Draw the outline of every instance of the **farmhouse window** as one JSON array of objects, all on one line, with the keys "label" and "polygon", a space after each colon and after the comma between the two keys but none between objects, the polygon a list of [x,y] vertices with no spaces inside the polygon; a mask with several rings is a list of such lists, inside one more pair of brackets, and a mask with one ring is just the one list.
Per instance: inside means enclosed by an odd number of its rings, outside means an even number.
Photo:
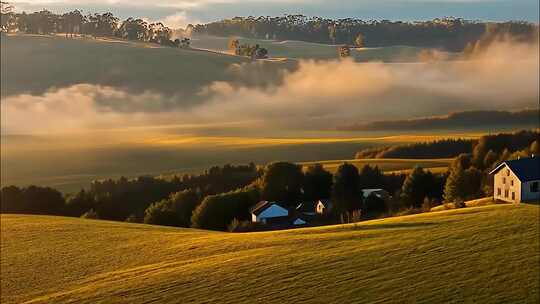
[{"label": "farmhouse window", "polygon": [[512,192],[512,200],[515,200],[515,192]]},{"label": "farmhouse window", "polygon": [[511,180],[511,186],[514,186],[514,180]]},{"label": "farmhouse window", "polygon": [[501,188],[498,188],[497,191],[497,196],[501,196]]},{"label": "farmhouse window", "polygon": [[539,182],[533,182],[530,186],[530,191],[534,193],[540,192],[539,191]]},{"label": "farmhouse window", "polygon": [[510,176],[510,170],[508,169],[506,170],[507,176]]},{"label": "farmhouse window", "polygon": [[506,184],[506,179],[507,178],[503,177],[503,184]]},{"label": "farmhouse window", "polygon": [[508,198],[509,196],[509,190],[505,190],[505,198]]}]

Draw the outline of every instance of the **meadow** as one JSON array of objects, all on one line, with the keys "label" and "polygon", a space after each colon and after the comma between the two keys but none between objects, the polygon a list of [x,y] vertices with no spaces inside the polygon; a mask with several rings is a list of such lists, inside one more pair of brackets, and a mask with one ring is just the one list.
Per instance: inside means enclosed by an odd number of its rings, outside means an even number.
[{"label": "meadow", "polygon": [[[324,60],[338,59],[338,47],[335,45],[322,44],[299,41],[285,41],[267,40],[247,38],[238,38],[241,43],[253,44],[259,44],[261,47],[266,48],[270,51],[270,57],[276,58]],[[353,59],[359,62],[375,61],[386,62],[414,62],[418,61],[419,55],[428,49],[424,48],[407,46],[398,46],[371,48],[353,49],[351,53]],[[201,36],[193,38],[192,43],[193,47],[203,49],[211,50],[225,53],[229,52],[227,46],[230,39],[225,37]],[[459,55],[457,53],[441,52],[445,57],[452,58]]]},{"label": "meadow", "polygon": [[235,234],[71,218],[41,216],[1,215],[2,267],[1,303],[96,303],[101,302],[150,303],[251,303],[255,302],[274,303],[293,302],[316,303],[380,303],[396,301],[410,303],[532,303],[538,301],[540,294],[539,278],[540,272],[540,210],[538,206],[521,204],[487,206],[368,221],[355,224],[258,233]]},{"label": "meadow", "polygon": [[[340,164],[360,150],[366,148],[452,137],[466,137],[475,138],[479,135],[450,134],[406,136],[373,137],[341,138],[331,133],[318,133],[329,137],[274,138],[216,137],[204,137],[169,136],[160,140],[160,134],[148,135],[148,140],[137,141],[130,138],[122,138],[122,142],[108,141],[106,136],[86,136],[82,139],[75,136],[2,136],[1,168],[3,185],[23,185],[34,184],[53,187],[65,193],[75,192],[84,187],[88,187],[91,181],[98,179],[126,177],[137,177],[141,175],[166,175],[190,173],[199,173],[212,166],[230,163],[235,164],[245,164],[251,162],[261,166],[274,161],[284,161],[297,162],[307,166],[316,163],[322,163],[326,169],[333,172]],[[347,160],[359,167],[365,164],[377,165],[384,171],[396,171],[409,170],[418,165],[435,170],[446,170],[450,159],[434,160],[375,159],[377,160]]]},{"label": "meadow", "polygon": [[[69,39],[59,36],[4,35],[1,42],[2,64],[1,75],[2,97],[24,93],[41,94],[52,88],[61,88],[83,83],[116,87],[139,93],[149,90],[169,94],[178,94],[182,92],[187,96],[194,94],[197,89],[214,81],[224,81],[232,79],[228,69],[232,65],[250,61],[244,58],[194,50],[182,50],[165,47],[156,47],[146,43],[93,39]],[[268,69],[282,66],[278,63],[274,63]]]}]

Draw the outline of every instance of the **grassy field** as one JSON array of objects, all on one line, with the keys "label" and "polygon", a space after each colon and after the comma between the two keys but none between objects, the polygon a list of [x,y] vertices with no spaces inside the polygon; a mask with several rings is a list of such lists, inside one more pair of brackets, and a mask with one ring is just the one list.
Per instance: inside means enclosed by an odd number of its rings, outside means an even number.
[{"label": "grassy field", "polygon": [[325,169],[333,173],[335,172],[340,165],[346,162],[354,165],[359,169],[366,165],[377,166],[383,171],[389,173],[407,173],[412,170],[415,166],[419,166],[429,170],[435,173],[445,172],[453,160],[450,158],[448,159],[364,159],[342,160],[310,162],[299,163],[305,167],[318,163],[322,164]]},{"label": "grassy field", "polygon": [[[135,92],[154,91],[166,94],[183,94],[189,98],[201,88],[215,81],[236,81],[228,68],[235,64],[248,63],[249,59],[193,50],[182,50],[171,48],[158,48],[142,43],[119,42],[88,39],[68,39],[61,37],[16,35],[14,36],[2,36],[1,48],[2,64],[1,72],[2,96],[7,96],[25,93],[40,94],[53,87],[60,88],[82,83],[119,87]],[[268,82],[273,70],[286,67],[286,63],[268,63],[265,70]],[[185,100],[186,104],[194,100]]]},{"label": "grassy field", "polygon": [[264,233],[234,234],[56,217],[3,215],[1,229],[2,303],[95,303],[99,302],[150,303],[280,303],[289,302],[322,303],[533,303],[539,301],[540,249],[540,208],[532,205],[496,205],[370,221],[355,225],[343,225]]},{"label": "grassy field", "polygon": [[[133,177],[144,175],[199,173],[212,166],[230,163],[241,164],[252,162],[261,165],[276,161],[304,162],[308,165],[324,160],[345,159],[366,148],[431,140],[450,137],[450,133],[430,136],[404,136],[341,138],[336,134],[319,133],[319,139],[312,136],[279,138],[249,137],[201,137],[169,136],[162,140],[160,136],[150,136],[151,140],[132,143],[126,136],[121,144],[107,141],[105,137],[97,136],[87,136],[82,140],[73,136],[55,137],[32,137],[2,136],[1,158],[1,180],[3,185],[23,185],[34,184],[53,187],[67,193],[77,191],[84,187],[88,187],[92,180],[124,176]],[[446,170],[450,160],[404,160],[380,159],[378,160],[354,160],[348,161],[360,167],[367,163],[377,165],[387,172],[409,170],[417,164],[433,170]],[[329,171],[334,171],[344,161],[321,161]]]},{"label": "grassy field", "polygon": [[[268,49],[271,57],[279,58],[302,59],[314,59],[319,60],[338,59],[338,47],[334,45],[321,44],[299,41],[282,41],[240,38],[240,43],[258,44],[263,47]],[[360,62],[371,61],[394,62],[413,62],[417,61],[420,54],[425,48],[412,47],[406,46],[392,46],[390,47],[353,49],[352,56],[355,60]],[[206,36],[193,37],[192,43],[193,47],[198,48],[218,51],[219,52],[228,52],[227,45],[230,38]],[[450,58],[456,54],[446,53]]]}]

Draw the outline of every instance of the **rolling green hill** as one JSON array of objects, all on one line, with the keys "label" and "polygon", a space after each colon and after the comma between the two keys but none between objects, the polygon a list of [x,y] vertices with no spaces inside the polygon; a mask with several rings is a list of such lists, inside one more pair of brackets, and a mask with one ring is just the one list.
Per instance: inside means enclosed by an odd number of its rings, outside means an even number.
[{"label": "rolling green hill", "polygon": [[[182,94],[190,99],[202,88],[216,81],[240,82],[244,85],[267,85],[273,82],[279,82],[282,69],[294,69],[298,64],[292,60],[272,62],[259,62],[265,69],[257,68],[258,77],[243,78],[231,72],[230,67],[235,64],[248,63],[250,59],[216,53],[211,51],[223,52],[227,50],[228,38],[210,37],[202,37],[193,39],[193,47],[213,51],[175,49],[144,43],[102,39],[67,39],[62,36],[4,35],[0,44],[2,57],[1,81],[2,87],[1,93],[3,97],[25,93],[42,94],[51,88],[61,88],[83,83],[118,87],[137,92],[152,91],[173,95]],[[337,59],[337,46],[294,41],[246,40],[241,43],[257,43],[269,49],[271,57],[299,59]],[[353,56],[359,61],[409,62],[417,60],[422,48],[396,46],[392,47],[353,50]]]},{"label": "rolling green hill", "polygon": [[[240,38],[240,43],[258,44],[262,47],[269,49],[270,57],[298,59],[315,59],[319,60],[338,59],[338,46],[298,41],[280,41],[256,39]],[[392,46],[388,47],[354,49],[351,54],[354,59],[360,62],[371,61],[394,62],[411,62],[418,61],[418,56],[425,48],[405,46]],[[193,38],[192,45],[197,48],[226,52],[229,38],[223,37],[202,36]],[[444,53],[450,58],[456,55],[452,53]]]},{"label": "rolling green hill", "polygon": [[[154,91],[164,94],[181,94],[190,97],[203,87],[215,81],[236,81],[229,69],[230,65],[250,62],[245,58],[225,55],[204,51],[157,47],[152,44],[122,41],[93,39],[67,39],[63,37],[18,35],[7,36],[3,35],[1,44],[2,64],[1,72],[2,96],[7,96],[25,93],[41,94],[52,88],[61,88],[83,83],[123,88],[132,92]],[[272,63],[264,70],[270,74],[270,70],[282,68],[286,63]]]},{"label": "rolling green hill", "polygon": [[540,249],[540,208],[532,205],[495,205],[371,221],[357,224],[260,233],[235,234],[55,217],[7,215],[2,216],[1,235],[2,303],[96,303],[100,302],[149,303],[278,303],[293,302],[316,303],[531,303],[539,301]]}]

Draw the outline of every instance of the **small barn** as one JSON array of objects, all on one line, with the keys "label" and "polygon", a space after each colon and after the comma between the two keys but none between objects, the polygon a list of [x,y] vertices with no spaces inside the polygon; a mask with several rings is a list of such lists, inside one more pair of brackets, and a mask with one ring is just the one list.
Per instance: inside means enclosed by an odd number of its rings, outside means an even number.
[{"label": "small barn", "polygon": [[494,199],[513,203],[530,202],[536,202],[540,201],[540,192],[539,188],[540,180],[540,158],[536,157],[529,158],[525,158],[503,162],[490,172],[490,174],[494,175]]}]

